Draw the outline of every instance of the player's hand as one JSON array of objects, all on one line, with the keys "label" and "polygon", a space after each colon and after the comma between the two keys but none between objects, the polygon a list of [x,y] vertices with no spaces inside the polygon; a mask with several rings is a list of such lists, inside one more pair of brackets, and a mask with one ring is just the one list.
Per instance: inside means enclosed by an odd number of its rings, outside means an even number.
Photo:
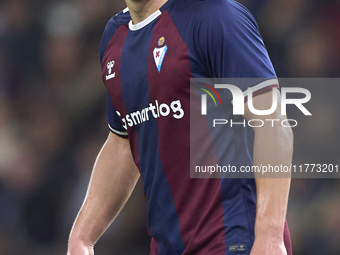
[{"label": "player's hand", "polygon": [[287,252],[284,244],[283,241],[274,242],[264,241],[257,241],[255,240],[254,244],[251,250],[250,255],[287,255]]},{"label": "player's hand", "polygon": [[70,242],[68,246],[68,248],[67,255],[94,255],[94,251],[93,246],[87,246],[81,243],[76,243]]}]

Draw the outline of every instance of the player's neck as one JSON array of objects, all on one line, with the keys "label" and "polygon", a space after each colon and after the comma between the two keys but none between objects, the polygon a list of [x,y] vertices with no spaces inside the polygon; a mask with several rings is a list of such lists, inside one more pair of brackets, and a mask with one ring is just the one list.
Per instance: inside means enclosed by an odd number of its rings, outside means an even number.
[{"label": "player's neck", "polygon": [[136,24],[142,21],[148,17],[155,12],[169,0],[126,0],[126,3],[129,9],[133,24]]}]

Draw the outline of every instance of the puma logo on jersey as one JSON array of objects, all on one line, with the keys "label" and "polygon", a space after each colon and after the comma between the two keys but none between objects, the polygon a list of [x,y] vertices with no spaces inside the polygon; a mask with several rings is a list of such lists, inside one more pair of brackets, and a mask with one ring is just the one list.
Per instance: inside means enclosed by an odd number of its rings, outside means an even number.
[{"label": "puma logo on jersey", "polygon": [[108,80],[114,78],[115,78],[115,72],[112,73],[112,70],[115,64],[115,63],[114,59],[113,61],[111,61],[107,63],[108,75],[106,75],[106,80]]}]

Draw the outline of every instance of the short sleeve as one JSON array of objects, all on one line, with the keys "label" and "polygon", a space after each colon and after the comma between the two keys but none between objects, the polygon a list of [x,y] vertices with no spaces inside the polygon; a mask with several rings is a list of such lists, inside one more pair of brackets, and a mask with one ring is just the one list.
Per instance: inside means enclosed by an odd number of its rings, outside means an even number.
[{"label": "short sleeve", "polygon": [[126,130],[123,126],[117,111],[114,108],[112,104],[111,99],[108,93],[107,94],[107,109],[108,121],[108,125],[110,129],[110,131],[116,134],[125,138],[127,138],[128,134]]},{"label": "short sleeve", "polygon": [[238,86],[245,94],[248,87],[253,87],[253,91],[254,95],[265,92],[273,87],[279,87],[277,77],[258,28],[256,21],[250,12],[240,4],[234,1],[218,1],[218,6],[211,7],[208,11],[207,19],[203,19],[197,32],[197,39],[196,48],[201,55],[201,59],[205,62],[205,67],[208,71],[209,75],[214,78],[227,78],[234,81],[234,85]]}]

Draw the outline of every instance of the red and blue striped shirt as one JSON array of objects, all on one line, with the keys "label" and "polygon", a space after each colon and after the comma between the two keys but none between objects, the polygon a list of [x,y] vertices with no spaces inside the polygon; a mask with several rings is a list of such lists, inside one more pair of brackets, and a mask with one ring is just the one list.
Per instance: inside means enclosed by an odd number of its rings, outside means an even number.
[{"label": "red and blue striped shirt", "polygon": [[[249,254],[254,240],[254,230],[256,207],[256,188],[254,179],[190,179],[190,129],[195,128],[190,121],[190,79],[203,77],[232,78],[251,78],[276,79],[276,75],[253,17],[243,6],[232,0],[169,0],[156,12],[140,23],[133,25],[128,9],[116,15],[108,22],[103,35],[101,48],[102,77],[107,89],[107,97],[109,126],[112,132],[129,139],[133,157],[142,177],[149,209],[148,216],[149,231],[152,237],[151,254],[211,254],[216,255]],[[215,151],[207,152],[216,162],[222,161],[236,165],[252,165],[252,130],[244,129],[229,132],[223,136],[224,154]],[[291,252],[288,228],[285,227],[285,237],[288,252]],[[209,134],[209,129],[203,125],[197,128]],[[277,84],[268,84],[261,92],[266,91]],[[243,92],[248,88],[240,86]],[[207,136],[201,140],[214,138]]]}]

